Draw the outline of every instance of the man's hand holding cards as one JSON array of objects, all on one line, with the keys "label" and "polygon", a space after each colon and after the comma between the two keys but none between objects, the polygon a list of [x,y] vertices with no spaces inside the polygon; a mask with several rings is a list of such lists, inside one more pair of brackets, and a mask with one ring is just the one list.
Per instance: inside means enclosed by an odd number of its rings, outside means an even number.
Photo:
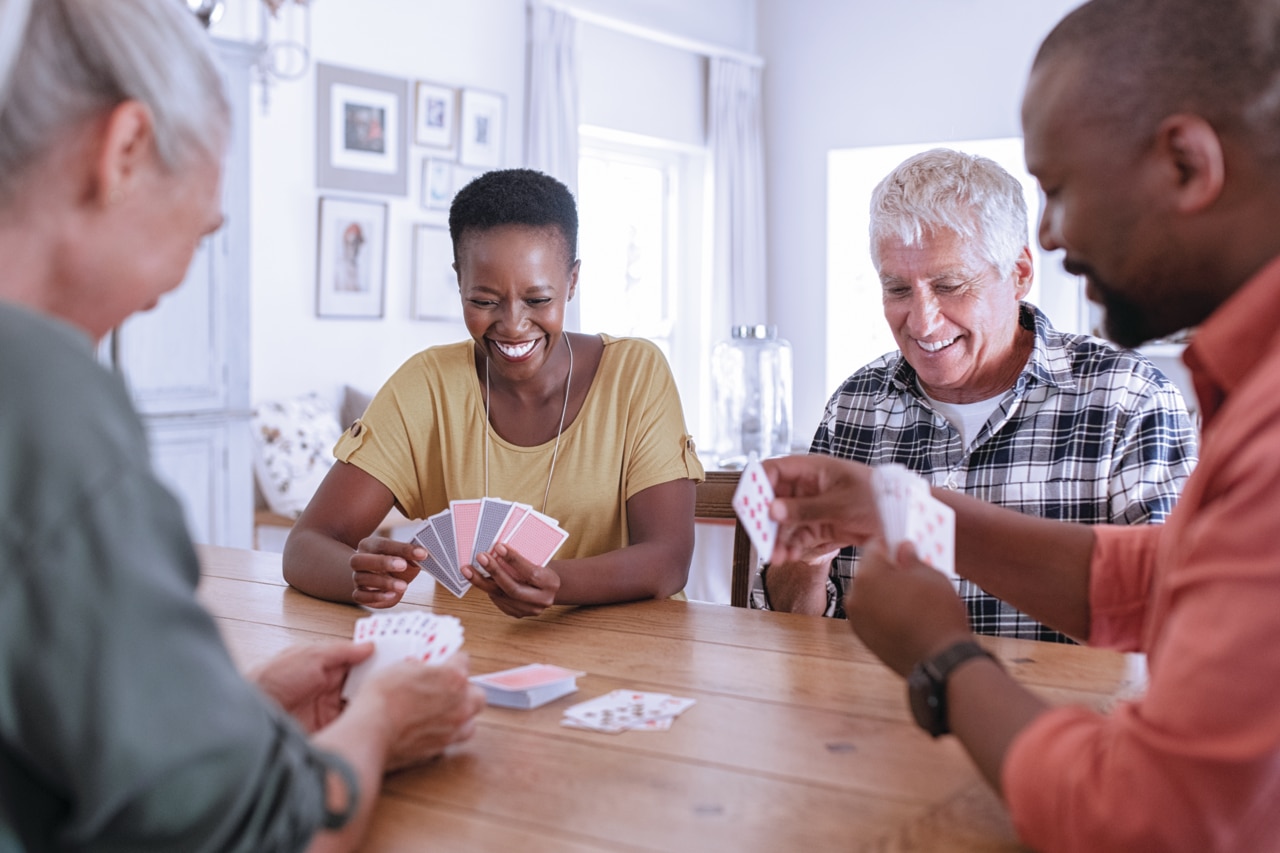
[{"label": "man's hand holding cards", "polygon": [[889,464],[874,468],[871,477],[872,490],[890,554],[894,556],[903,541],[911,542],[921,560],[945,575],[955,583],[959,581],[954,564],[955,540],[955,515],[953,510],[932,496],[928,482],[901,465]]}]

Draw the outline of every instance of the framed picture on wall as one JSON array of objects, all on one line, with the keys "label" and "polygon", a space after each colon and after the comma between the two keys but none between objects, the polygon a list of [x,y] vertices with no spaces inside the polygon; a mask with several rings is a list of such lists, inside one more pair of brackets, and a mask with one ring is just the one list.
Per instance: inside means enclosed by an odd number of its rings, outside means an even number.
[{"label": "framed picture on wall", "polygon": [[448,210],[456,189],[454,182],[454,163],[448,160],[437,158],[423,158],[422,173],[421,207],[431,210]]},{"label": "framed picture on wall", "polygon": [[461,137],[459,147],[459,162],[463,165],[493,169],[502,166],[503,144],[505,132],[505,99],[501,94],[464,88],[461,99]]},{"label": "framed picture on wall", "polygon": [[383,316],[388,207],[385,203],[321,197],[319,203],[318,253],[317,260],[317,317],[379,318]]},{"label": "framed picture on wall", "polygon": [[413,263],[414,275],[412,307],[414,319],[462,322],[462,311],[456,274],[453,268],[453,250],[449,232],[446,227],[420,224],[414,226],[414,252]]},{"label": "framed picture on wall", "polygon": [[407,194],[407,84],[405,80],[357,70],[316,63],[317,107],[317,187],[403,196]]},{"label": "framed picture on wall", "polygon": [[419,145],[447,149],[452,148],[454,144],[457,94],[455,89],[418,80],[415,89],[415,106],[414,141]]}]

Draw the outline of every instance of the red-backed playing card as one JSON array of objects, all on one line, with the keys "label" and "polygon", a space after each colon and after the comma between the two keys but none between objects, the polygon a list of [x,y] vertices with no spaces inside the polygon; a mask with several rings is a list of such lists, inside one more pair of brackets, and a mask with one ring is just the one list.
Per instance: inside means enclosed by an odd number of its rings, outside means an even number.
[{"label": "red-backed playing card", "polygon": [[568,537],[568,533],[559,527],[554,520],[531,509],[517,524],[505,540],[508,545],[526,559],[539,566],[545,566],[554,554]]}]

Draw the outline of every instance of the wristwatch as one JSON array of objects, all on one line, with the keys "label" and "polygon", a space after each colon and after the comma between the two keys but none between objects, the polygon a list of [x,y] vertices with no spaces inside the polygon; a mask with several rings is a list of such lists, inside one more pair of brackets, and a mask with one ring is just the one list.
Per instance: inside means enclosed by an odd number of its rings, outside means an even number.
[{"label": "wristwatch", "polygon": [[983,656],[995,661],[994,656],[971,639],[954,643],[933,657],[917,664],[908,675],[907,681],[910,706],[917,724],[935,738],[950,733],[946,695],[947,681],[952,671],[962,663],[972,658]]}]

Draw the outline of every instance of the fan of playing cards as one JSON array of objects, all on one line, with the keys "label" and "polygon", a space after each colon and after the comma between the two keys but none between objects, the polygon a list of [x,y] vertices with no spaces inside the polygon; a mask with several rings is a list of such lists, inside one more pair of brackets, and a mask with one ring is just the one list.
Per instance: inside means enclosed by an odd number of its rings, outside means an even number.
[{"label": "fan of playing cards", "polygon": [[351,697],[371,674],[395,663],[406,660],[416,660],[431,664],[439,664],[449,659],[463,645],[463,630],[461,624],[455,617],[424,612],[389,612],[370,615],[356,621],[353,636],[355,643],[373,642],[376,650],[371,657],[353,667],[348,675],[342,694],[345,699]]},{"label": "fan of playing cards", "polygon": [[905,541],[911,542],[921,560],[955,581],[959,580],[954,567],[955,516],[953,510],[932,496],[927,482],[900,464],[877,466],[872,472],[871,482],[887,545],[891,554],[895,554],[899,545]]},{"label": "fan of playing cards", "polygon": [[533,509],[529,505],[490,497],[479,499],[450,501],[449,508],[430,517],[414,538],[429,554],[422,566],[455,596],[462,597],[472,585],[460,572],[461,566],[470,565],[483,574],[483,569],[475,563],[476,554],[488,551],[496,544],[505,543],[525,558],[540,566],[546,565],[568,536],[556,520]]}]

